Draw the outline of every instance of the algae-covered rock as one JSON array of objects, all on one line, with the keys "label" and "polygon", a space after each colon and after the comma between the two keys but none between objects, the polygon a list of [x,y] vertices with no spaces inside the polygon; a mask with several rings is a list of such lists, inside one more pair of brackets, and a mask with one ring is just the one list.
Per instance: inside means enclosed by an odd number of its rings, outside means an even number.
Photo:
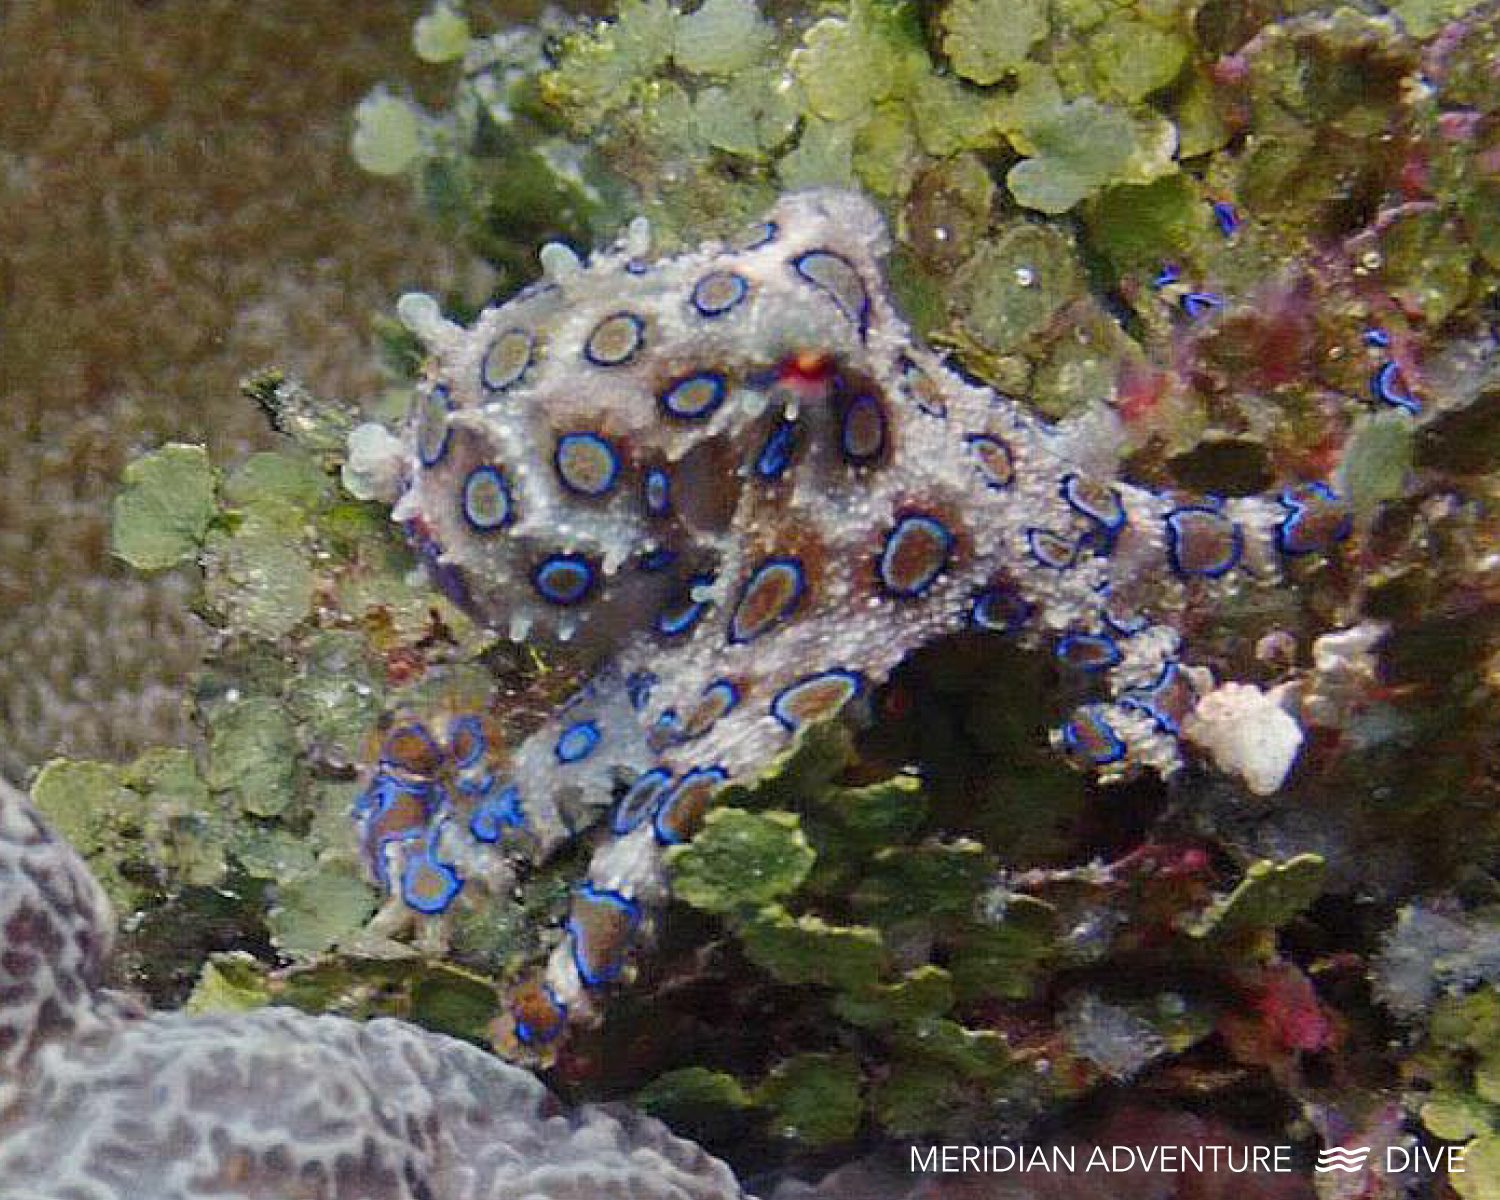
[{"label": "algae-covered rock", "polygon": [[112,543],[116,554],[142,572],[162,570],[193,558],[199,551],[216,512],[214,496],[215,474],[204,446],[170,444],[131,462],[124,471],[124,487],[113,504]]},{"label": "algae-covered rock", "polygon": [[695,907],[722,915],[756,911],[785,897],[804,882],[817,856],[802,833],[797,815],[783,812],[750,812],[735,808],[720,808],[708,813],[703,828],[690,843],[669,851],[668,860],[675,896]]},{"label": "algae-covered rock", "polygon": [[294,787],[299,748],[291,720],[280,704],[267,697],[252,697],[229,706],[216,716],[212,729],[207,780],[213,790],[232,792],[245,811],[268,818],[284,812],[296,799]]},{"label": "algae-covered rock", "polygon": [[942,49],[958,75],[977,84],[986,85],[997,83],[1019,66],[1048,31],[1047,6],[1040,0],[950,0],[942,8],[939,20],[943,32]]},{"label": "algae-covered rock", "polygon": [[1281,862],[1263,860],[1250,864],[1239,884],[1227,895],[1220,898],[1205,912],[1186,926],[1194,938],[1230,939],[1254,932],[1275,930],[1308,908],[1323,890],[1325,861],[1319,854],[1303,853]]},{"label": "algae-covered rock", "polygon": [[861,1074],[857,1063],[846,1055],[809,1053],[786,1060],[778,1065],[756,1091],[756,1100],[770,1109],[773,1115],[773,1129],[780,1137],[814,1146],[826,1145],[850,1138],[858,1131],[864,1110]]},{"label": "algae-covered rock", "polygon": [[743,927],[742,934],[747,955],[775,977],[789,984],[818,984],[850,991],[873,984],[881,971],[885,956],[881,937],[874,928],[832,925],[815,916],[794,917],[783,909],[773,906],[761,912]]}]

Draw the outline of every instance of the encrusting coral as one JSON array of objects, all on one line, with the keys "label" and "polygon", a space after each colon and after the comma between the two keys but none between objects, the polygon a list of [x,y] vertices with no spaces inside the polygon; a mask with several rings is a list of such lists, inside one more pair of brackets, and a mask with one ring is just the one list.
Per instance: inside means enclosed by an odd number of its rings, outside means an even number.
[{"label": "encrusting coral", "polygon": [[[1284,564],[1330,551],[1351,532],[1351,513],[1324,481],[1295,481],[1274,497],[1223,498],[1151,491],[1116,481],[1119,426],[1105,413],[1050,427],[991,389],[970,384],[913,339],[884,290],[885,225],[857,192],[790,193],[741,239],[650,262],[643,227],[586,266],[560,245],[542,252],[547,279],[462,329],[442,319],[427,297],[407,297],[402,310],[433,356],[402,443],[368,469],[446,593],[511,639],[574,642],[603,656],[604,670],[512,754],[472,714],[396,725],[357,808],[364,851],[396,914],[444,914],[470,884],[502,894],[513,885],[516,859],[541,860],[611,804],[610,831],[573,898],[567,937],[513,1005],[519,1040],[546,1045],[621,973],[639,929],[665,897],[662,851],[691,837],[722,787],[751,779],[805,728],[861,701],[915,648],[965,628],[1008,634],[1049,650],[1096,693],[1054,735],[1061,749],[1108,780],[1143,770],[1175,773],[1195,709],[1215,694],[1212,673],[1189,664],[1181,631],[1240,589],[1278,585]],[[1294,720],[1252,687],[1230,722],[1198,720],[1213,756],[1264,794],[1281,785],[1301,740]]]},{"label": "encrusting coral", "polygon": [[241,1014],[148,1014],[104,987],[114,919],[98,884],[76,853],[50,830],[23,795],[0,789],[0,923],[6,951],[0,958],[0,1195],[7,1200],[190,1200],[304,1197],[308,1200],[555,1200],[586,1195],[632,1196],[639,1200],[732,1200],[743,1195],[727,1167],[650,1118],[588,1106],[568,1116],[536,1078],[467,1044],[386,1018],[363,1024],[276,1008]]}]

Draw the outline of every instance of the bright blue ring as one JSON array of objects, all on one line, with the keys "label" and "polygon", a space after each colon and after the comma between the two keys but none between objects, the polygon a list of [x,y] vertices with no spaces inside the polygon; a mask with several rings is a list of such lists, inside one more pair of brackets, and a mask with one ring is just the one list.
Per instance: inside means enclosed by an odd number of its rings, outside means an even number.
[{"label": "bright blue ring", "polygon": [[560,764],[569,765],[585,760],[595,751],[602,740],[602,735],[596,722],[591,719],[578,722],[564,730],[555,744],[554,753]]},{"label": "bright blue ring", "polygon": [[559,1017],[555,1030],[548,1037],[540,1037],[532,1027],[518,1016],[515,1017],[515,1029],[518,1039],[528,1045],[547,1045],[559,1038],[566,1028],[568,1013],[568,1008],[556,995],[550,986],[543,984],[540,989],[557,1010]]},{"label": "bright blue ring", "polygon": [[465,715],[454,719],[450,724],[448,738],[450,747],[456,745],[460,732],[469,732],[474,743],[474,747],[470,754],[462,758],[454,757],[455,764],[460,769],[470,767],[482,757],[486,749],[486,742],[482,722],[477,716]]},{"label": "bright blue ring", "polygon": [[[553,460],[555,470],[564,487],[575,494],[593,498],[605,495],[615,486],[620,472],[620,459],[613,446],[604,438],[592,432],[571,432],[560,436],[557,441]],[[579,486],[569,479],[563,469],[563,458],[565,453],[579,444],[601,450],[608,460],[609,468],[607,477],[598,485],[591,487]]]},{"label": "bright blue ring", "polygon": [[519,789],[514,785],[508,785],[495,795],[486,797],[470,816],[469,827],[471,833],[477,841],[491,845],[499,841],[504,827],[523,828],[526,822],[520,801]]},{"label": "bright blue ring", "polygon": [[[570,914],[565,927],[571,939],[575,966],[583,983],[588,987],[595,988],[608,984],[619,976],[625,965],[625,957],[622,953],[618,962],[605,971],[595,975],[587,969],[579,943],[580,939],[575,918]],[[618,908],[630,918],[630,933],[639,925],[641,911],[639,905],[619,892],[600,889],[589,883],[584,883],[577,890],[576,895],[592,901],[600,901]]]},{"label": "bright blue ring", "polygon": [[[798,256],[790,262],[793,268],[801,278],[827,295],[841,312],[857,325],[862,337],[867,330],[870,310],[869,295],[862,276],[849,260],[840,255],[824,249],[813,249]],[[857,311],[851,312],[843,297],[836,291],[808,272],[809,261],[820,258],[825,258],[835,261],[852,272],[860,286],[860,304]]]},{"label": "bright blue ring", "polygon": [[801,726],[801,722],[784,711],[786,705],[800,688],[834,678],[840,679],[851,684],[851,690],[845,704],[861,695],[864,688],[863,675],[840,667],[804,676],[781,690],[772,701],[770,708],[771,715],[790,732],[795,733]]},{"label": "bright blue ring", "polygon": [[[425,915],[435,915],[446,911],[463,888],[464,880],[450,864],[444,863],[434,857],[432,847],[428,846],[421,855],[408,858],[403,868],[401,887],[402,900],[410,908]],[[416,874],[423,864],[433,869],[445,880],[446,889],[435,898],[414,897],[412,891]]]},{"label": "bright blue ring", "polygon": [[660,468],[651,468],[645,474],[642,487],[643,502],[648,515],[654,517],[664,517],[670,512],[671,500],[671,479],[667,472]]},{"label": "bright blue ring", "polygon": [[[577,605],[587,597],[595,582],[595,570],[585,557],[579,554],[565,553],[550,556],[537,566],[532,577],[535,590],[544,601],[562,607]],[[582,571],[583,581],[565,589],[549,581],[549,577],[560,571]]]},{"label": "bright blue ring", "polygon": [[[877,570],[881,584],[892,595],[905,599],[918,598],[927,592],[948,566],[955,543],[955,537],[940,520],[928,514],[917,513],[901,516],[888,534],[879,559]],[[916,583],[908,586],[898,586],[890,581],[890,562],[894,555],[900,539],[912,528],[921,528],[938,535],[942,546],[941,559],[926,576]]]},{"label": "bright blue ring", "polygon": [[416,440],[419,459],[423,466],[430,468],[441,462],[446,455],[452,439],[452,430],[446,419],[447,414],[452,412],[451,390],[444,384],[437,384],[423,400],[418,422],[419,434],[422,422],[425,418],[427,404],[433,400],[441,400],[444,411],[444,425],[442,439],[436,450],[430,457],[422,451],[423,439],[418,435]]},{"label": "bright blue ring", "polygon": [[[1232,571],[1239,563],[1243,552],[1243,533],[1239,525],[1215,508],[1200,506],[1185,506],[1172,511],[1166,519],[1169,531],[1168,548],[1169,561],[1175,573],[1184,577],[1199,577],[1217,579]],[[1185,513],[1203,513],[1228,520],[1232,531],[1231,554],[1223,565],[1201,570],[1189,570],[1184,568],[1179,558],[1179,544],[1183,536],[1178,526],[1178,519]]]},{"label": "bright blue ring", "polygon": [[663,799],[653,815],[653,829],[656,839],[661,845],[668,846],[682,844],[684,840],[668,829],[664,828],[664,823],[677,799],[688,786],[706,777],[714,782],[722,784],[728,781],[728,773],[721,767],[716,766],[705,768],[697,768],[690,771],[677,782]]},{"label": "bright blue ring", "polygon": [[1111,489],[1109,493],[1114,502],[1114,512],[1107,516],[1086,505],[1079,497],[1077,493],[1082,481],[1076,473],[1070,473],[1064,477],[1061,487],[1061,495],[1077,513],[1095,522],[1111,535],[1117,534],[1126,524],[1126,515],[1123,504],[1117,492]]},{"label": "bright blue ring", "polygon": [[[728,640],[732,644],[747,644],[769,632],[787,618],[797,607],[806,591],[806,575],[800,560],[787,556],[775,556],[763,560],[755,569],[742,587],[734,608],[734,615],[730,618]],[[747,595],[769,571],[789,570],[793,573],[794,585],[790,597],[761,629],[747,636],[739,633],[739,612]]]},{"label": "bright blue ring", "polygon": [[758,477],[767,481],[774,481],[784,474],[790,465],[795,449],[797,427],[794,422],[782,420],[767,437],[756,459],[754,470]]},{"label": "bright blue ring", "polygon": [[[1110,669],[1123,661],[1123,655],[1112,638],[1105,635],[1083,634],[1067,634],[1058,640],[1054,649],[1055,657],[1066,665],[1090,673],[1095,673]],[[1076,663],[1070,661],[1069,655],[1073,647],[1085,644],[1104,648],[1106,652],[1104,659],[1098,662]]]},{"label": "bright blue ring", "polygon": [[[666,414],[674,418],[685,420],[704,420],[710,417],[722,404],[727,395],[728,389],[724,376],[716,372],[701,371],[676,381],[659,396],[659,405]],[[692,384],[707,381],[712,387],[710,400],[694,408],[679,407],[675,399],[680,391]]]},{"label": "bright blue ring", "polygon": [[[626,365],[637,355],[644,341],[645,322],[638,316],[630,312],[620,311],[604,317],[591,332],[585,342],[583,353],[587,361],[593,365],[606,368]],[[622,317],[632,324],[636,337],[633,345],[623,356],[613,359],[602,359],[596,356],[592,347],[593,341],[602,325]]]},{"label": "bright blue ring", "polygon": [[1110,724],[1101,717],[1096,717],[1098,724],[1108,738],[1109,752],[1103,757],[1086,753],[1082,749],[1080,736],[1076,727],[1076,720],[1069,720],[1063,729],[1063,740],[1065,749],[1070,752],[1078,753],[1096,766],[1105,766],[1121,761],[1126,753],[1126,745]]},{"label": "bright blue ring", "polygon": [[671,780],[671,773],[663,768],[655,768],[638,778],[616,804],[611,819],[611,829],[618,836],[629,834],[653,817]]},{"label": "bright blue ring", "polygon": [[[744,277],[730,271],[715,271],[703,277],[694,287],[691,299],[695,310],[701,315],[710,319],[723,315],[739,305],[748,294],[749,286]],[[734,296],[728,302],[715,306],[704,303],[701,297],[703,290],[711,284],[726,278],[732,280],[736,286]]]},{"label": "bright blue ring", "polygon": [[[484,464],[473,469],[465,478],[462,495],[461,511],[466,524],[477,533],[491,533],[508,526],[514,522],[514,504],[509,484],[504,475],[498,468],[490,464]],[[504,499],[504,511],[496,521],[480,521],[472,514],[468,490],[479,477],[493,478]]]}]

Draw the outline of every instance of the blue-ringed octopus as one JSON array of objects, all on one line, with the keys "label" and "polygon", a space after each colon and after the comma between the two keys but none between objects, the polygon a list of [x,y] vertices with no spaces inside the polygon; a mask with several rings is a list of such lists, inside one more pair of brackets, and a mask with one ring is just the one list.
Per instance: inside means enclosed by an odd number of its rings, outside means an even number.
[{"label": "blue-ringed octopus", "polygon": [[1350,512],[1327,483],[1307,479],[1268,497],[1223,498],[1161,493],[1117,480],[1108,420],[1052,426],[990,388],[970,381],[913,338],[884,287],[887,228],[869,200],[848,191],[790,193],[743,236],[651,262],[641,226],[585,264],[559,246],[544,252],[545,279],[461,328],[418,304],[409,309],[431,357],[399,449],[395,514],[439,584],[484,622],[518,641],[575,644],[598,658],[598,674],[533,735],[505,750],[482,713],[396,724],[356,808],[364,851],[392,909],[439,917],[470,892],[506,894],[519,861],[542,861],[592,821],[603,829],[550,960],[509,998],[514,1038],[540,1050],[576,1021],[591,1019],[666,895],[664,850],[689,839],[724,785],[753,778],[809,725],[861,704],[915,648],[966,627],[997,632],[1046,650],[1094,683],[1095,696],[1053,733],[1061,750],[1108,781],[1142,769],[1169,775],[1183,764],[1182,727],[1215,682],[1187,661],[1179,628],[1188,609],[1210,609],[1239,588],[1277,585],[1288,561],[1327,552],[1350,533]]}]

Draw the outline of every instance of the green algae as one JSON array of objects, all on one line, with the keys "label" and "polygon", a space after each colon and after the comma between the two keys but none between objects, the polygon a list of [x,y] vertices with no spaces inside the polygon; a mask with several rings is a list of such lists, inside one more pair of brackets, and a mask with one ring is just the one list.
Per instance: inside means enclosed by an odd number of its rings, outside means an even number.
[{"label": "green algae", "polygon": [[172,444],[132,462],[125,471],[124,486],[114,502],[112,542],[116,554],[141,571],[163,570],[193,558],[199,552],[215,513],[215,476],[207,452],[202,446]]},{"label": "green algae", "polygon": [[773,1130],[783,1138],[813,1146],[820,1146],[847,1140],[858,1131],[863,1114],[862,1076],[857,1063],[850,1056],[822,1053],[808,1053],[790,1058],[779,1064],[755,1092],[757,1100],[772,1111]]},{"label": "green algae", "polygon": [[719,808],[708,814],[703,828],[690,844],[672,849],[666,858],[675,896],[703,911],[724,915],[751,912],[765,907],[796,890],[806,878],[817,856],[801,831],[796,814],[781,812],[753,812],[732,808]]},{"label": "green algae", "polygon": [[1250,864],[1238,885],[1187,926],[1192,937],[1219,941],[1277,929],[1309,907],[1324,887],[1325,863],[1321,856],[1305,852],[1281,862],[1262,860]]}]

